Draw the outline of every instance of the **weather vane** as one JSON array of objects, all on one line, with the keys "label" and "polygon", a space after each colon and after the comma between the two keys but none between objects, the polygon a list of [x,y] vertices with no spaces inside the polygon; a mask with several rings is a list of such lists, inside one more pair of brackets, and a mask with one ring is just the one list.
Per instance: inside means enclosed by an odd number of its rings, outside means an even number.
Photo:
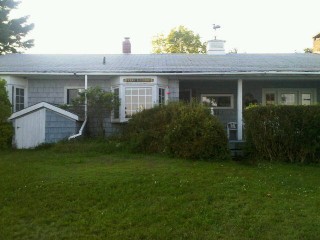
[{"label": "weather vane", "polygon": [[220,25],[213,24],[213,28],[215,31],[215,36],[214,37],[216,41],[216,30],[220,28],[221,28]]}]

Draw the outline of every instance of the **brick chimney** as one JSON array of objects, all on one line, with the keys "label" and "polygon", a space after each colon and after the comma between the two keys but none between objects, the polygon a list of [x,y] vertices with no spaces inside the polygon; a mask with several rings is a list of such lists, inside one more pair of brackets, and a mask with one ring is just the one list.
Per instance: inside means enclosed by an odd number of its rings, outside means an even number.
[{"label": "brick chimney", "polygon": [[131,52],[131,46],[130,39],[129,37],[125,37],[123,42],[122,43],[122,53],[125,54],[130,54]]}]

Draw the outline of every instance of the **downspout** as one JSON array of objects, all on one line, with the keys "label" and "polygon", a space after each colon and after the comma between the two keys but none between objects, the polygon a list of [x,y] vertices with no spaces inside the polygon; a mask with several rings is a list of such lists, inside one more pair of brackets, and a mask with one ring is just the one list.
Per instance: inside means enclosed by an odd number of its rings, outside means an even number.
[{"label": "downspout", "polygon": [[68,138],[68,140],[70,140],[76,138],[80,136],[82,136],[83,132],[87,122],[87,92],[86,94],[88,83],[88,78],[86,74],[85,77],[85,120],[82,125],[78,133],[78,134],[73,135]]}]

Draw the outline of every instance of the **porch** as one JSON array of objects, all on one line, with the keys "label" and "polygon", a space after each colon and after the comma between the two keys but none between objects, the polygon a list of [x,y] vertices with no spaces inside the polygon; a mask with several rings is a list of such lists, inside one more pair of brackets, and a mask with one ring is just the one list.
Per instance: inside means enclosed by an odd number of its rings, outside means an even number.
[{"label": "porch", "polygon": [[[243,109],[253,103],[255,104],[266,105],[270,104],[275,105],[307,105],[316,104],[320,98],[320,78],[315,75],[309,75],[297,74],[293,75],[277,73],[278,74],[259,74],[243,75],[239,74],[235,75],[220,75],[196,77],[185,77],[179,79],[179,100],[190,102],[194,99],[205,102],[211,110],[213,115],[217,116],[221,121],[227,132],[230,142],[243,142]],[[237,149],[233,143],[231,148]]]}]

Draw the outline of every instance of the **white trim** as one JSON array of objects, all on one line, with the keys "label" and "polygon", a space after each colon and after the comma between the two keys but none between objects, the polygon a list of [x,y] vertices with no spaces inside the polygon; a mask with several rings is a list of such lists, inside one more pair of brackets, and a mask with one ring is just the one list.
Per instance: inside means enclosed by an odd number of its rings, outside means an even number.
[{"label": "white trim", "polygon": [[79,119],[80,118],[76,115],[72,113],[57,107],[52,105],[45,102],[41,102],[39,103],[34,105],[26,108],[20,111],[14,113],[10,116],[9,120],[14,120],[12,119],[18,118],[29,113],[37,110],[41,108],[45,108],[51,110],[69,118],[78,121]]},{"label": "white trim", "polygon": [[113,76],[123,76],[127,77],[132,76],[151,76],[149,75],[156,76],[154,75],[161,76],[177,76],[182,75],[180,76],[193,75],[258,75],[267,75],[271,74],[278,75],[299,75],[297,74],[306,75],[320,75],[320,72],[317,71],[313,72],[278,72],[274,71],[254,72],[191,72],[179,73],[169,72],[165,73],[161,72],[148,72],[144,73],[138,72],[140,73],[128,72],[101,72],[90,71],[86,72],[58,72],[59,73],[51,72],[52,73],[44,72],[0,72],[0,75],[70,75],[70,76],[74,75],[78,75],[86,76],[84,75],[92,76],[96,75]]}]

